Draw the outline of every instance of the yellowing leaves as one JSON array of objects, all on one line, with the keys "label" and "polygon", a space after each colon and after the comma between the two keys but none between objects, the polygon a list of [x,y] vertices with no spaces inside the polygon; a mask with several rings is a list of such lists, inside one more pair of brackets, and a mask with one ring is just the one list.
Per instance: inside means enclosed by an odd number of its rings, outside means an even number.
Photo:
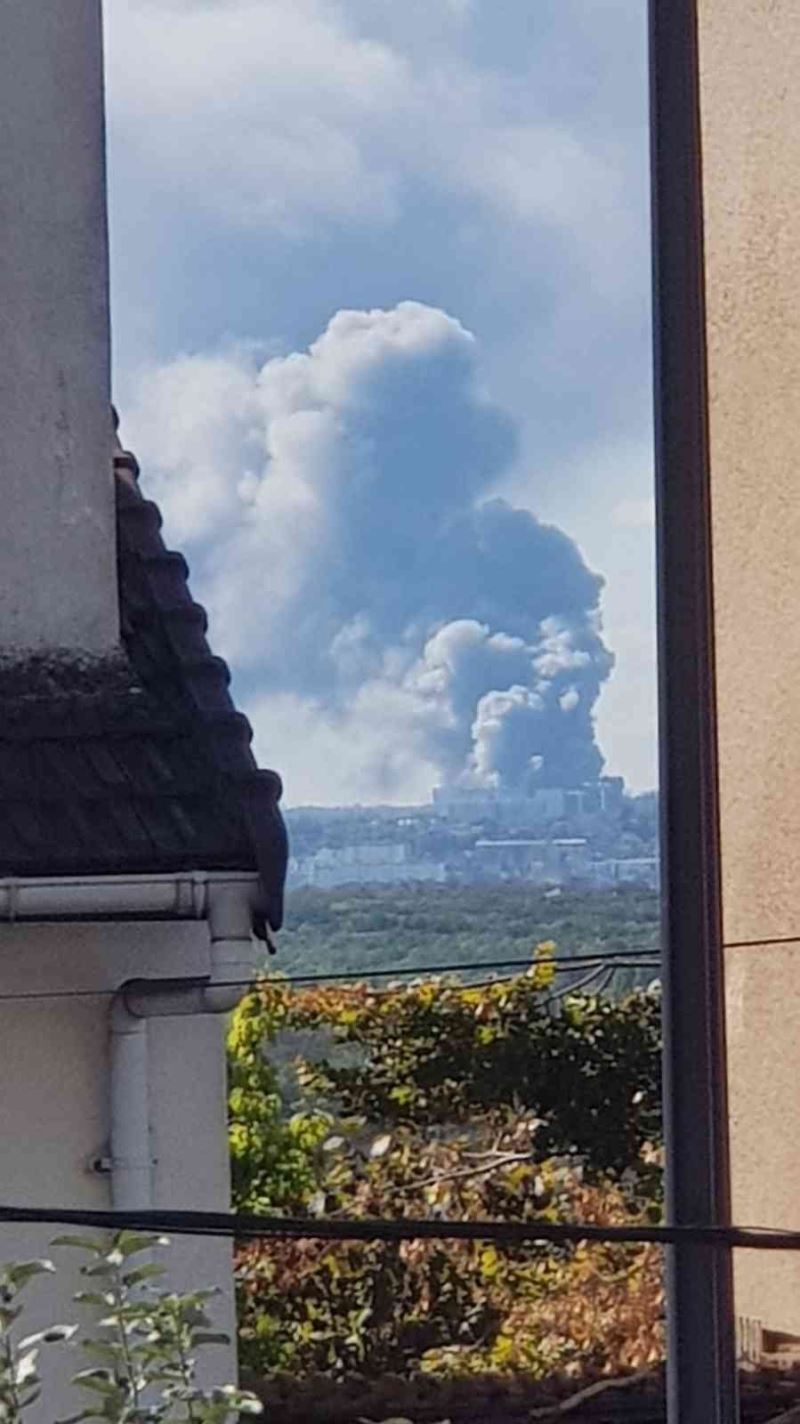
[{"label": "yellowing leaves", "polygon": [[501,1259],[496,1248],[490,1245],[485,1247],[480,1254],[478,1262],[480,1273],[485,1280],[491,1280],[496,1277],[501,1268]]},{"label": "yellowing leaves", "polygon": [[[656,993],[636,992],[621,1001],[575,993],[559,1009],[552,998],[554,944],[536,946],[529,971],[501,982],[468,986],[447,978],[377,990],[363,985],[316,987],[297,992],[278,980],[264,981],[234,1015],[230,1038],[231,1142],[237,1207],[315,1216],[623,1222],[657,1220],[661,1164],[659,1004]],[[238,1260],[243,1357],[251,1368],[311,1377],[318,1373],[546,1374],[573,1371],[578,1361],[598,1373],[639,1368],[660,1357],[663,1304],[660,1255],[653,1247],[504,1248],[488,1242],[444,1242],[427,1239],[400,1244],[274,1240],[240,1249]],[[293,1095],[284,1104],[276,1064],[293,1059]]]}]

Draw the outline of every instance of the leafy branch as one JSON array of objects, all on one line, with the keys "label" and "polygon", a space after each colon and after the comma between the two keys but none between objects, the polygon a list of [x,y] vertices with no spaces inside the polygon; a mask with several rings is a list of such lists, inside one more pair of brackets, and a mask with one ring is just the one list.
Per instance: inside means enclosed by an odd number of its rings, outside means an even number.
[{"label": "leafy branch", "polygon": [[123,1230],[115,1235],[109,1247],[87,1237],[62,1236],[53,1244],[75,1247],[90,1257],[80,1270],[91,1286],[76,1293],[75,1302],[98,1308],[100,1334],[79,1342],[93,1363],[75,1375],[73,1383],[92,1397],[92,1403],[62,1424],[77,1424],[92,1420],[116,1424],[164,1424],[168,1421],[184,1421],[188,1424],[224,1424],[244,1414],[261,1414],[262,1408],[254,1396],[231,1385],[204,1391],[196,1381],[196,1355],[203,1346],[228,1343],[228,1336],[215,1330],[206,1308],[215,1291],[203,1290],[181,1295],[155,1287],[166,1269],[151,1259],[153,1251],[168,1244],[168,1238]]},{"label": "leafy branch", "polygon": [[166,1268],[152,1260],[153,1250],[168,1244],[167,1238],[125,1231],[116,1234],[109,1244],[87,1237],[61,1236],[52,1244],[78,1248],[89,1258],[80,1271],[88,1284],[73,1299],[98,1311],[98,1334],[76,1341],[78,1325],[58,1325],[17,1339],[17,1333],[24,1306],[21,1295],[35,1278],[52,1275],[56,1269],[50,1260],[23,1261],[0,1268],[0,1424],[22,1424],[23,1414],[41,1397],[39,1358],[43,1345],[76,1343],[91,1363],[75,1375],[72,1383],[91,1398],[90,1404],[61,1424],[93,1420],[116,1424],[226,1424],[242,1416],[263,1413],[257,1398],[233,1385],[203,1390],[196,1380],[197,1351],[208,1345],[229,1343],[227,1336],[215,1330],[206,1308],[215,1291],[204,1290],[182,1295],[155,1287]]},{"label": "leafy branch", "polygon": [[77,1327],[57,1325],[15,1341],[13,1331],[23,1311],[23,1304],[20,1298],[26,1287],[37,1277],[53,1273],[55,1268],[49,1260],[37,1259],[7,1265],[0,1270],[0,1419],[5,1424],[18,1424],[24,1412],[40,1398],[41,1383],[38,1371],[38,1360],[42,1345],[67,1342],[76,1332]]}]

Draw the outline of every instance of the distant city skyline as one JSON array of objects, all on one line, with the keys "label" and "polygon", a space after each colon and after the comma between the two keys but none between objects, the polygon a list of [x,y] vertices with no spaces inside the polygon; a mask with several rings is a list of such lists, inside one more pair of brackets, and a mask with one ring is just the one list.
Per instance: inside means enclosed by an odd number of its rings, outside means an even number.
[{"label": "distant city skyline", "polygon": [[[447,770],[518,779],[530,753],[593,765],[592,715],[606,770],[641,791],[656,781],[645,8],[631,0],[544,0],[535,8],[514,0],[501,10],[478,0],[230,0],[198,6],[190,0],[107,0],[107,34],[116,389],[124,439],[142,456],[143,482],[164,506],[167,537],[190,556],[195,594],[210,607],[215,644],[232,665],[237,695],[254,724],[260,758],[283,773],[289,802],[420,801]],[[481,501],[504,499],[505,525],[481,512]],[[558,548],[559,570],[548,586],[545,564]]]},{"label": "distant city skyline", "polygon": [[288,814],[291,848],[289,886],[331,889],[339,885],[467,885],[510,880],[550,888],[572,885],[605,892],[630,884],[658,889],[659,877],[657,802],[655,797],[626,798],[620,779],[611,778],[600,784],[574,789],[549,787],[529,796],[491,795],[441,790],[431,804],[398,809],[369,807],[299,808]]}]

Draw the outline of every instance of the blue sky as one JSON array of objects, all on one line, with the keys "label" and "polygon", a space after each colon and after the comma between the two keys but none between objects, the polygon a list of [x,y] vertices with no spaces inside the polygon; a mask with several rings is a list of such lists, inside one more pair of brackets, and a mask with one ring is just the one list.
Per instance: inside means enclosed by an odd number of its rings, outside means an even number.
[{"label": "blue sky", "polygon": [[[168,538],[190,557],[196,594],[210,607],[215,645],[234,665],[237,694],[254,722],[261,758],[284,772],[290,802],[422,798],[442,774],[490,781],[565,734],[559,755],[590,755],[591,715],[608,768],[642,790],[656,780],[645,3],[637,0],[233,0],[106,0],[115,390],[126,440],[141,456],[144,483],[164,507]],[[524,584],[539,622],[514,617],[512,571],[483,556],[500,525],[483,506],[499,497],[514,516],[520,558],[544,576],[551,555],[565,558],[562,589]],[[605,578],[597,629],[594,586],[543,527],[553,523],[576,541],[589,569]]]}]

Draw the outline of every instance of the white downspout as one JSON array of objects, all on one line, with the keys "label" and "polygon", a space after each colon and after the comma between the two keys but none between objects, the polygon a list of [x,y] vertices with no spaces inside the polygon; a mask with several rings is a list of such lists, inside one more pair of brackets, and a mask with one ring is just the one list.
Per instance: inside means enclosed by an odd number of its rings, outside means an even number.
[{"label": "white downspout", "polygon": [[147,1022],[154,1017],[230,1012],[242,998],[256,970],[252,924],[255,884],[240,880],[209,880],[207,910],[211,941],[211,973],[205,981],[155,980],[131,981],[116,993],[110,1014],[110,1113],[111,1201],[114,1210],[146,1210],[153,1203],[153,1166],[150,1133],[148,1050]]},{"label": "white downspout", "polygon": [[111,1205],[114,1210],[150,1209],[153,1201],[149,1098],[147,1019],[131,1015],[122,996],[117,995],[112,1003],[110,1029],[111,1039],[110,1064],[110,1107]]}]

